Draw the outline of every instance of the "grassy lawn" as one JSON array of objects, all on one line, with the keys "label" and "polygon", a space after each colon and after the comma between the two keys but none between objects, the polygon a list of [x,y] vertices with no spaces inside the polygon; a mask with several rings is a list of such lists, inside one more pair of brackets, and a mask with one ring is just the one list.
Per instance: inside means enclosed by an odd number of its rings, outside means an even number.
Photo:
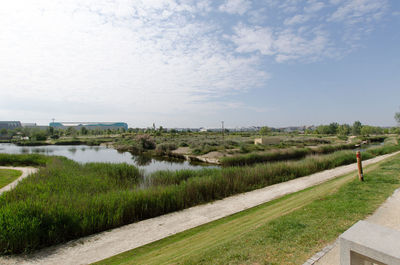
[{"label": "grassy lawn", "polygon": [[15,180],[19,177],[21,176],[22,172],[18,170],[6,169],[0,169],[0,188],[1,188],[7,185]]},{"label": "grassy lawn", "polygon": [[96,264],[271,264],[301,264],[327,244],[334,240],[354,223],[370,214],[392,194],[394,190],[400,186],[400,154],[387,160],[366,168],[365,173],[366,181],[362,183],[357,180],[355,173],[345,175],[320,185],[292,194],[262,205],[199,227],[174,235],[164,239],[101,261]]}]

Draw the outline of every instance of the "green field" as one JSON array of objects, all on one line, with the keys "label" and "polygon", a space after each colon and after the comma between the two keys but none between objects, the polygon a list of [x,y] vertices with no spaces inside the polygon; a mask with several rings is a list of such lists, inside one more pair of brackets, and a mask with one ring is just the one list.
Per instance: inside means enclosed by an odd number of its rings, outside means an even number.
[{"label": "green field", "polygon": [[15,180],[22,175],[22,172],[18,170],[6,169],[0,169],[0,188],[2,188],[7,185],[11,183]]},{"label": "green field", "polygon": [[354,223],[372,213],[394,190],[400,186],[400,154],[387,160],[365,168],[365,182],[358,182],[355,173],[345,175],[328,182],[239,213],[219,220],[175,235],[142,247],[121,254],[102,261],[95,264],[243,264],[301,264],[347,229]]}]

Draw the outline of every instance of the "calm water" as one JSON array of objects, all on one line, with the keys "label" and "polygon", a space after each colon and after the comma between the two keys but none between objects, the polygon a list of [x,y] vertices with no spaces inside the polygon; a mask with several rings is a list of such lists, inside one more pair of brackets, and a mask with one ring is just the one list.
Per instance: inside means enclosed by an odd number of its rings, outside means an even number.
[{"label": "calm water", "polygon": [[45,146],[17,146],[13,144],[4,143],[0,143],[0,153],[21,154],[29,154],[34,153],[48,155],[64,156],[75,161],[84,163],[89,162],[100,162],[123,163],[123,162],[134,165],[141,169],[144,169],[147,174],[159,170],[168,170],[191,169],[200,169],[204,167],[216,167],[214,166],[192,164],[187,161],[181,160],[166,161],[149,157],[133,155],[128,152],[119,152],[114,149],[101,146],[70,145],[60,146],[53,145]]}]

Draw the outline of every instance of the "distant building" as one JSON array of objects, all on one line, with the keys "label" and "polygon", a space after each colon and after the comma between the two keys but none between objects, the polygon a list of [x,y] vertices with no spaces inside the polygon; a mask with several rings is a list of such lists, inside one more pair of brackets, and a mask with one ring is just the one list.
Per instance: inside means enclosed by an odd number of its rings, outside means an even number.
[{"label": "distant building", "polygon": [[126,130],[129,128],[128,127],[127,123],[123,122],[51,122],[48,126],[53,127],[59,129],[66,129],[71,127],[76,129],[78,130],[84,127],[89,130],[100,129],[100,130],[115,129],[121,129],[121,128]]},{"label": "distant building", "polygon": [[38,130],[46,130],[50,127],[49,126],[45,125],[38,125],[35,123],[22,123],[22,127],[24,128]]},{"label": "distant building", "polygon": [[0,129],[13,129],[22,127],[21,122],[19,121],[0,121]]},{"label": "distant building", "polygon": [[22,123],[22,125],[21,123],[22,127],[27,128],[32,128],[37,126],[37,124],[35,123]]}]

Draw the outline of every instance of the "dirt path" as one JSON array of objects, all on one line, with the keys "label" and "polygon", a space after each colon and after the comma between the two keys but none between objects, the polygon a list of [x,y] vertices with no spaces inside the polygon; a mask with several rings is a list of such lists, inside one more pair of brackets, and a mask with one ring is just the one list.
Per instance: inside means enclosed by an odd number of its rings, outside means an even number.
[{"label": "dirt path", "polygon": [[22,171],[22,175],[16,180],[4,187],[0,189],[0,194],[1,194],[6,191],[10,190],[16,186],[20,180],[21,180],[31,174],[36,172],[38,170],[37,168],[29,167],[10,167],[0,166],[0,169],[12,169]]},{"label": "dirt path", "polygon": [[[87,237],[72,241],[65,244],[54,247],[47,248],[32,255],[25,256],[0,257],[0,264],[39,264],[43,265],[50,264],[88,264],[161,239],[186,230],[224,217],[267,202],[290,193],[296,192],[321,183],[336,177],[356,170],[356,164],[351,164],[300,178],[266,187],[261,189],[229,197],[215,202],[197,206],[188,209],[135,223]],[[364,166],[378,162],[389,157],[400,153],[400,152],[381,156],[363,162]]]}]

